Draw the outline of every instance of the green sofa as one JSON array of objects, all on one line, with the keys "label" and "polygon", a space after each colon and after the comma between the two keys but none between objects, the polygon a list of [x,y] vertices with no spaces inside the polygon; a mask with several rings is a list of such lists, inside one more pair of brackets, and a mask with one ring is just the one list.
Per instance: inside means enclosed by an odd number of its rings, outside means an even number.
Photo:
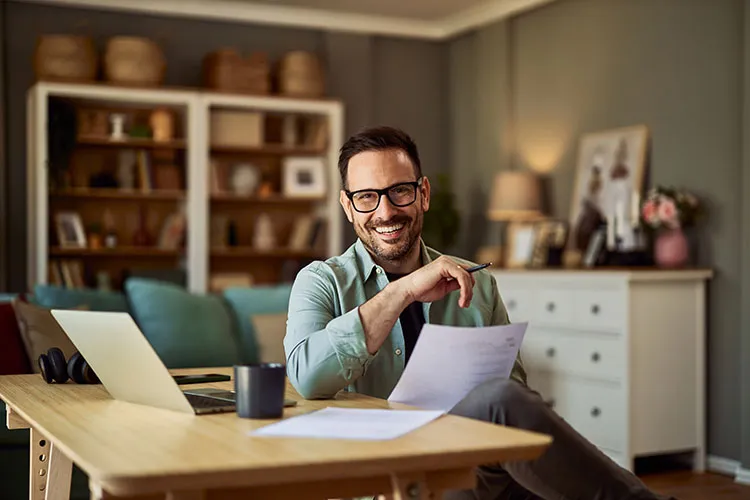
[{"label": "green sofa", "polygon": [[[193,294],[174,284],[143,278],[132,278],[127,281],[123,292],[102,292],[94,290],[69,289],[39,284],[25,300],[43,308],[67,308],[84,307],[90,310],[105,311],[125,311],[131,314],[157,353],[168,368],[206,367],[258,362],[262,357],[251,319],[253,315],[286,313],[291,289],[291,284],[226,289],[222,294]],[[29,439],[27,430],[8,430],[4,424],[0,427],[0,500],[28,499]],[[70,499],[89,499],[88,480],[81,470],[74,467]],[[14,296],[0,296],[0,304],[13,300]],[[0,412],[4,422],[5,405],[0,401]]]}]

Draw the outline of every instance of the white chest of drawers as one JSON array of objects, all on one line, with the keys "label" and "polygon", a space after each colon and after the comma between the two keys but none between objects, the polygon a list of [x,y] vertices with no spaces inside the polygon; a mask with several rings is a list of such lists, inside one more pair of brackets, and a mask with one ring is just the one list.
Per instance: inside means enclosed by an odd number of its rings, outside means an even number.
[{"label": "white chest of drawers", "polygon": [[512,323],[529,321],[521,352],[529,384],[574,428],[620,465],[632,471],[634,457],[689,451],[694,453],[694,469],[703,471],[705,464],[705,379],[706,284],[712,273],[707,270],[652,271],[576,270],[522,271],[500,270],[493,272]]}]

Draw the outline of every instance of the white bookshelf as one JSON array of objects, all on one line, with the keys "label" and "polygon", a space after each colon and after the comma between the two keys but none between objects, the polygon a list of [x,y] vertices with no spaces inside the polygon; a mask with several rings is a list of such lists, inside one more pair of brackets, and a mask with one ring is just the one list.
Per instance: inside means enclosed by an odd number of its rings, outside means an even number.
[{"label": "white bookshelf", "polygon": [[[210,189],[212,149],[209,141],[212,109],[257,111],[263,113],[313,115],[325,118],[327,141],[324,149],[305,153],[324,159],[326,191],[324,195],[312,203],[275,196],[267,199],[246,199],[229,200],[235,212],[251,211],[263,206],[276,210],[303,205],[323,218],[327,227],[325,249],[320,258],[340,253],[342,249],[342,213],[339,203],[339,178],[337,159],[343,138],[343,106],[339,101],[289,98],[274,96],[252,96],[216,93],[200,89],[190,90],[162,88],[123,88],[100,84],[79,84],[39,82],[28,90],[27,146],[28,286],[49,281],[49,259],[68,253],[78,258],[89,259],[165,258],[184,259],[188,289],[194,292],[208,291],[212,262],[222,258],[234,259],[239,265],[257,260],[263,267],[296,255],[282,247],[267,251],[255,251],[247,246],[229,249],[211,258],[209,226],[212,211],[219,209]],[[168,106],[178,110],[179,128],[185,137],[177,140],[174,146],[181,156],[185,186],[184,193],[154,193],[132,198],[147,203],[183,202],[187,218],[187,232],[184,250],[171,255],[158,249],[129,249],[124,247],[119,251],[99,252],[86,249],[62,249],[51,247],[49,235],[53,233],[50,190],[47,123],[49,98],[64,98],[76,103],[86,103],[104,107],[147,107]],[[234,157],[250,161],[259,156],[271,156],[278,162],[287,155],[298,153],[300,149],[263,144],[256,148],[241,148],[231,153]],[[96,203],[103,208],[109,203],[127,203],[128,195],[95,193],[92,187],[89,193],[84,189],[82,194],[68,190],[72,204]],[[129,148],[128,144],[104,146]]]}]

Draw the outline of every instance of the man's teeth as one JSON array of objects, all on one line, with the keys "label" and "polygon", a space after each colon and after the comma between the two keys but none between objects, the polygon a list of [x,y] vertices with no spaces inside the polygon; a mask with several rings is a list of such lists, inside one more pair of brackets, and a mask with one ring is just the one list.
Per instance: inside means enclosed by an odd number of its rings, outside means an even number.
[{"label": "man's teeth", "polygon": [[404,227],[404,223],[399,225],[390,226],[382,227],[376,227],[375,230],[379,233],[383,234],[390,233],[397,231]]}]

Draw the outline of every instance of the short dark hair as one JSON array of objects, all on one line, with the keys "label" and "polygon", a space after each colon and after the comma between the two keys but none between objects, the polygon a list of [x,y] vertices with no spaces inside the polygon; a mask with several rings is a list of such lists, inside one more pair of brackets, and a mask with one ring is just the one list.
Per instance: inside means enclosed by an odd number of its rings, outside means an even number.
[{"label": "short dark hair", "polygon": [[391,149],[403,150],[409,157],[413,165],[417,178],[422,177],[421,166],[417,146],[411,137],[405,131],[389,126],[377,126],[364,129],[349,138],[340,149],[338,165],[341,177],[342,185],[347,189],[347,177],[349,160],[357,154],[369,151],[381,151]]}]

